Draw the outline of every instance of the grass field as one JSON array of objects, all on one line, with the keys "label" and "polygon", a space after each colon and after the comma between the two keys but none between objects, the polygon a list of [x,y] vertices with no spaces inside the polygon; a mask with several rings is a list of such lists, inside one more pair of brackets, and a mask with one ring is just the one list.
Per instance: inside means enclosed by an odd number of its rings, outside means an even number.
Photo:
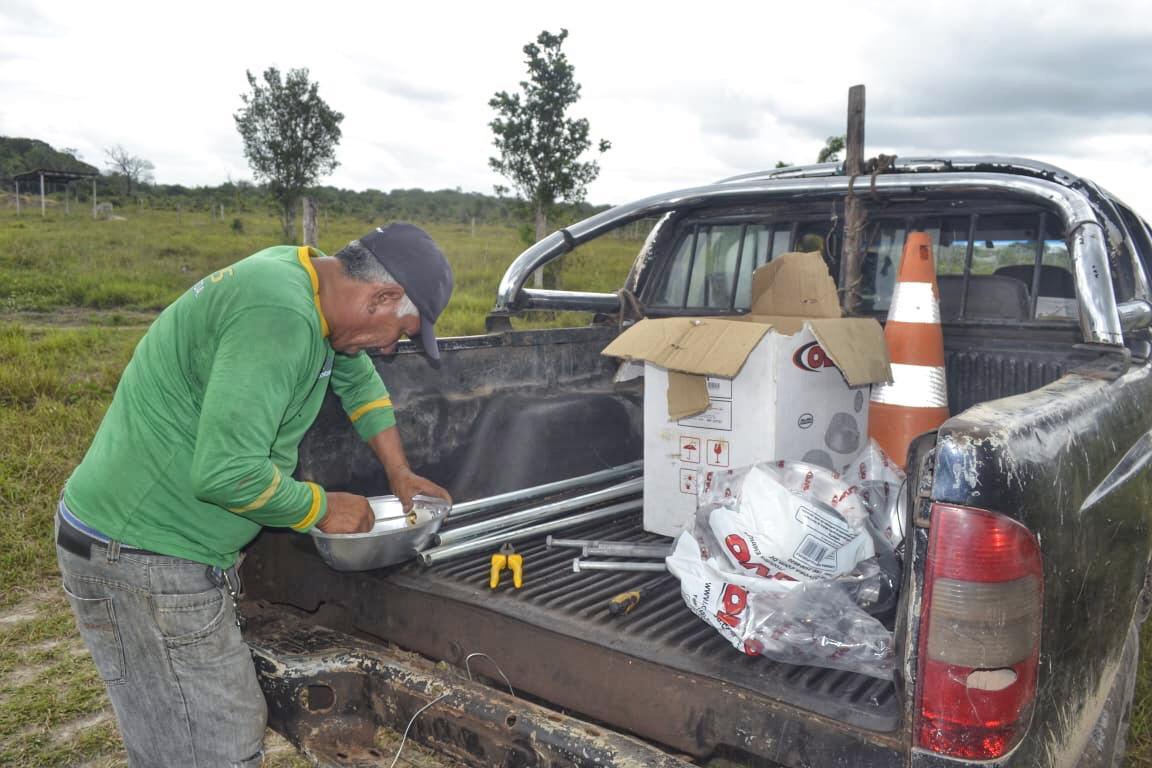
[{"label": "grass field", "polygon": [[[129,213],[126,221],[94,222],[82,216],[41,219],[0,211],[0,450],[0,502],[4,525],[0,527],[0,766],[124,766],[125,762],[103,688],[79,640],[59,589],[51,533],[55,498],[72,467],[79,461],[111,397],[120,372],[154,313],[203,275],[275,241],[278,223],[270,217],[245,217],[241,231],[203,214]],[[522,248],[513,229],[428,225],[456,268],[458,289],[443,323],[444,335],[479,333],[503,268]],[[566,287],[587,290],[617,289],[640,243],[614,239],[578,257],[564,277]],[[1145,631],[1127,765],[1152,766],[1152,633]],[[322,230],[321,248],[330,252],[370,227],[369,221],[334,221]],[[267,765],[280,768],[307,765],[281,741],[275,747]],[[437,760],[409,746],[404,752],[415,765],[437,765]]]},{"label": "grass field", "polygon": [[[121,221],[94,221],[81,215],[41,218],[36,215],[17,217],[10,211],[0,211],[0,312],[66,312],[104,311],[107,322],[125,322],[133,311],[159,311],[201,277],[259,249],[279,243],[279,222],[268,215],[219,220],[206,213],[141,211]],[[508,265],[526,247],[513,227],[431,224],[425,225],[454,267],[456,288],[449,306],[437,325],[440,336],[482,334],[484,315],[493,307],[497,283]],[[565,256],[562,285],[566,289],[613,292],[619,289],[640,245],[639,241],[606,237]],[[331,254],[351,240],[385,222],[335,218],[320,228],[320,249]]]},{"label": "grass field", "polygon": [[[104,689],[75,631],[71,613],[59,587],[51,536],[54,502],[71,469],[79,462],[110,400],[121,371],[154,314],[204,275],[278,240],[279,223],[270,216],[244,216],[239,225],[204,214],[128,211],[124,220],[94,221],[83,215],[46,217],[0,211],[0,439],[0,502],[4,524],[0,529],[0,766],[126,765]],[[429,224],[427,228],[453,263],[457,286],[451,304],[437,326],[442,336],[481,333],[503,270],[524,247],[515,228]],[[610,240],[574,254],[561,279],[573,289],[615,291],[640,247],[638,241]],[[338,218],[321,227],[321,249],[330,253],[380,223]],[[271,737],[270,767],[307,766],[286,743]],[[444,764],[412,744],[404,749],[405,764],[424,766]],[[544,317],[538,324],[561,324],[579,317]]]}]

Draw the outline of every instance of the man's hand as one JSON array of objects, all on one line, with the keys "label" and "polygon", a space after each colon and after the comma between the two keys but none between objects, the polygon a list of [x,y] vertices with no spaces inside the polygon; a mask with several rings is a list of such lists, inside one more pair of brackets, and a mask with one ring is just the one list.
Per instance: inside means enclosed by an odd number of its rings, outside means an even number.
[{"label": "man's hand", "polygon": [[316,526],[321,531],[328,534],[361,533],[371,531],[375,522],[375,515],[367,498],[359,495],[341,492],[326,492],[327,500],[327,513]]},{"label": "man's hand", "polygon": [[443,488],[429,480],[413,473],[409,468],[390,475],[389,479],[392,491],[402,502],[404,510],[407,511],[411,509],[414,495],[425,495],[441,498],[451,503],[452,499],[449,493]]},{"label": "man's hand", "polygon": [[441,498],[451,503],[451,497],[447,491],[438,485],[412,472],[407,462],[397,429],[393,427],[380,432],[369,441],[370,446],[383,466],[387,475],[392,493],[401,499],[405,512],[411,511],[413,496],[421,494]]}]

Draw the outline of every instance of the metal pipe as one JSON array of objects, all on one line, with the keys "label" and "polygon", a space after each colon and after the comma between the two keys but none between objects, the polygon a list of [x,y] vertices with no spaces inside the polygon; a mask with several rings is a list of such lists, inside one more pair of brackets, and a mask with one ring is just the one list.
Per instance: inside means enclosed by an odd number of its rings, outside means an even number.
[{"label": "metal pipe", "polygon": [[[958,173],[938,174],[911,172],[877,177],[873,188],[880,194],[898,194],[919,191],[963,194],[967,193],[1008,192],[1057,209],[1068,235],[1081,312],[1081,328],[1084,342],[1117,345],[1124,343],[1108,266],[1107,242],[1097,216],[1088,199],[1081,192],[1041,178],[981,172],[983,164],[1036,171],[1042,165],[1008,158],[968,158],[966,162],[951,162],[949,167],[965,169]],[[650,197],[605,211],[565,228],[565,234],[556,231],[526,250],[509,266],[499,284],[494,315],[517,311],[524,283],[536,269],[608,231],[643,218],[710,205],[845,193],[851,180],[847,175],[820,178],[752,179],[680,190]],[[942,161],[926,160],[923,170],[944,168]],[[1062,181],[1077,180],[1056,168]]]},{"label": "metal pipe", "polygon": [[1133,330],[1146,328],[1152,325],[1152,306],[1149,302],[1138,299],[1128,301],[1118,304],[1118,310],[1122,329]]},{"label": "metal pipe", "polygon": [[583,571],[598,570],[661,572],[668,570],[664,562],[658,562],[596,561],[574,559],[572,570],[578,573]]},{"label": "metal pipe", "polygon": [[642,472],[643,462],[640,460],[584,475],[524,489],[520,489],[492,496],[456,504],[451,511],[448,519],[453,521],[466,518],[497,508],[581,487],[595,485],[620,479]]},{"label": "metal pipe", "polygon": [[550,536],[546,540],[546,548],[567,547],[581,549],[583,557],[596,556],[607,556],[645,558],[664,558],[671,554],[673,548],[672,544],[619,542],[613,541],[561,539]]},{"label": "metal pipe", "polygon": [[443,545],[477,537],[491,531],[513,527],[517,525],[560,516],[566,512],[588,507],[603,502],[641,493],[643,489],[643,478],[637,478],[622,483],[555,502],[504,515],[446,531],[442,531],[433,536],[433,542],[438,545]]},{"label": "metal pipe", "polygon": [[431,548],[420,553],[419,558],[423,564],[430,565],[474,552],[495,548],[505,542],[516,541],[587,523],[638,511],[642,508],[642,499],[634,499],[609,506],[556,520],[549,520],[524,528],[507,531],[499,531],[490,535],[453,544]]},{"label": "metal pipe", "polygon": [[589,311],[605,313],[619,312],[621,298],[615,293],[566,291],[546,289],[526,288],[522,290],[525,304],[536,310],[557,311]]}]

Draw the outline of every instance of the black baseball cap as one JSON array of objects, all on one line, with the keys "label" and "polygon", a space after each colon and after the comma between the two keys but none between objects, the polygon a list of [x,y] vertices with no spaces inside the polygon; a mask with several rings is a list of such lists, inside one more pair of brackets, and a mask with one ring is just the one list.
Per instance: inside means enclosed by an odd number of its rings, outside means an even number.
[{"label": "black baseball cap", "polygon": [[434,329],[434,324],[448,303],[453,289],[453,275],[448,261],[429,235],[420,227],[407,223],[394,223],[384,227],[380,227],[360,238],[359,242],[373,254],[380,263],[404,289],[406,294],[419,311],[421,322],[419,338],[428,356],[438,361],[440,356]]}]

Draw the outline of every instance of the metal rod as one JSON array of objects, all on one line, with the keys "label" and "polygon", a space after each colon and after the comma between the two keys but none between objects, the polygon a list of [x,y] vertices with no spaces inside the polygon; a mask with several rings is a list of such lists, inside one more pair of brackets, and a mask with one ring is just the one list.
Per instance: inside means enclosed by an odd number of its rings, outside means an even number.
[{"label": "metal rod", "polygon": [[622,479],[642,471],[643,461],[636,461],[584,475],[524,489],[520,489],[488,497],[455,504],[449,516],[449,520],[459,520],[501,507],[573,489]]},{"label": "metal rod", "polygon": [[584,557],[593,556],[609,556],[643,558],[664,558],[671,554],[673,548],[673,544],[651,543],[641,543],[593,540],[562,539],[549,536],[546,540],[546,548],[565,547],[581,549]]},{"label": "metal rod", "polygon": [[523,528],[505,531],[498,531],[486,536],[453,544],[428,549],[420,553],[419,558],[423,564],[428,565],[498,546],[504,542],[520,540],[598,520],[619,516],[640,510],[642,506],[642,499],[634,499],[591,511],[555,520],[550,520]]},{"label": "metal rod", "polygon": [[583,548],[590,540],[571,539],[555,538],[549,535],[546,539],[546,548],[551,549],[552,547],[571,548]]},{"label": "metal rod", "polygon": [[[734,310],[736,307],[737,290],[740,282],[744,248],[749,224],[745,223],[742,225],[734,273],[730,291],[729,304],[729,309]],[[753,259],[755,255],[753,252]],[[751,277],[751,270],[749,274]]]},{"label": "metal rod", "polygon": [[618,542],[594,541],[582,548],[583,556],[607,556],[641,558],[665,558],[672,553],[672,546],[664,544],[649,544]]},{"label": "metal rod", "polygon": [[[963,272],[961,295],[957,319],[963,320],[966,314],[967,296],[970,282],[971,268],[974,250],[975,235],[979,221],[979,213],[974,213],[970,218],[969,223],[968,240],[965,255],[965,260]],[[906,237],[910,230],[906,229]]]},{"label": "metal rod", "polygon": [[438,533],[433,538],[434,544],[443,545],[479,536],[493,530],[510,528],[522,524],[559,516],[567,512],[592,506],[599,503],[641,493],[643,489],[643,478],[636,478],[619,484],[559,501],[496,517]]},{"label": "metal rod", "polygon": [[583,571],[598,570],[633,571],[655,572],[667,570],[667,566],[662,562],[597,561],[574,559],[572,567],[573,571],[578,573]]}]

